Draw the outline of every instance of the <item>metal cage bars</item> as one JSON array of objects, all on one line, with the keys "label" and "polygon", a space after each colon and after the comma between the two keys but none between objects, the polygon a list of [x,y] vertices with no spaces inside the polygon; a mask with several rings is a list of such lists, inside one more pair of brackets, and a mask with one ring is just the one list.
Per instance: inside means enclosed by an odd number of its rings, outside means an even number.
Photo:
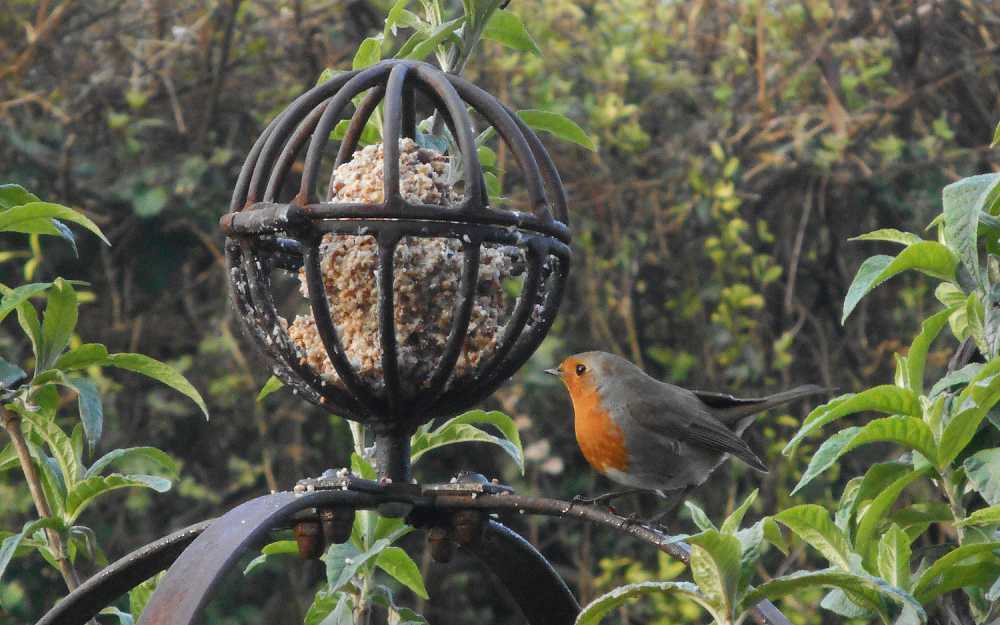
[{"label": "metal cage bars", "polygon": [[[342,74],[300,96],[266,128],[251,150],[239,178],[230,208],[221,223],[231,239],[227,251],[234,302],[255,340],[274,364],[274,372],[311,402],[384,431],[409,432],[421,422],[460,411],[491,393],[533,353],[553,322],[569,270],[566,197],[554,165],[540,141],[515,114],[478,87],[424,63],[387,61],[366,69]],[[443,237],[462,240],[461,285],[445,345],[428,379],[412,397],[405,397],[400,380],[394,318],[394,248],[404,237]],[[378,252],[378,318],[385,393],[378,394],[361,380],[349,362],[330,313],[320,269],[320,245],[325,234],[375,236]],[[464,162],[464,196],[460,205],[449,207],[405,202],[399,191],[399,138],[415,135],[415,91],[429,98],[455,137]],[[527,260],[521,293],[492,353],[460,390],[447,387],[464,342],[474,301],[480,251],[484,244],[512,245],[521,248]],[[314,198],[319,171],[330,133],[352,100],[362,94],[337,153],[336,164],[347,162],[372,114],[384,103],[384,201],[380,204],[319,202]],[[322,380],[311,367],[301,364],[295,348],[280,325],[271,290],[270,272],[276,268],[292,270],[303,267],[317,331],[343,388]],[[494,127],[521,167],[532,212],[498,210],[488,206],[466,102]],[[297,194],[288,205],[277,201],[290,170],[304,148],[306,154]]]}]

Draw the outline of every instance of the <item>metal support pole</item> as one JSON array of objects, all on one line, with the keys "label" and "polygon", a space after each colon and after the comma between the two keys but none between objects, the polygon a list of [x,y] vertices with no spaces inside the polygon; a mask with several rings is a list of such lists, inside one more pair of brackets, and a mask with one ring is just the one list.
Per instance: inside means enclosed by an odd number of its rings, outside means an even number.
[{"label": "metal support pole", "polygon": [[388,479],[396,483],[409,483],[411,478],[410,455],[410,439],[409,435],[397,432],[376,432],[375,439],[375,454],[376,468],[380,479]]}]

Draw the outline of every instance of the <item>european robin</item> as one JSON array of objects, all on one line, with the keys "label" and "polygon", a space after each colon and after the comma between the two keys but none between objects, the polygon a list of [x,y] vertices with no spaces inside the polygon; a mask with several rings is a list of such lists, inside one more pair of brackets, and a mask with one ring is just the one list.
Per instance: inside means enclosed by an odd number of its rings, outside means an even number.
[{"label": "european robin", "polygon": [[[741,399],[729,395],[688,390],[650,377],[628,360],[608,353],[593,351],[567,357],[558,368],[546,371],[560,378],[568,390],[573,404],[576,439],[585,458],[593,468],[613,481],[629,488],[628,492],[639,490],[652,491],[665,498],[667,491],[686,491],[702,483],[731,454],[760,472],[767,472],[766,465],[741,437],[758,413],[800,398],[824,393],[828,390],[815,385],[806,385],[763,398]],[[623,493],[615,493],[587,501],[608,500]]]}]

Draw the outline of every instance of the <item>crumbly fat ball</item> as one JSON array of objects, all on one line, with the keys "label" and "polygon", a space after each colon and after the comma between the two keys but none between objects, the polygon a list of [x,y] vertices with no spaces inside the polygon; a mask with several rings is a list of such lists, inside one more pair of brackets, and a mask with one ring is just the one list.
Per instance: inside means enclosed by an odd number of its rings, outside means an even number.
[{"label": "crumbly fat ball", "polygon": [[[394,312],[400,376],[405,391],[414,391],[429,380],[447,342],[460,290],[463,255],[462,242],[454,239],[406,237],[397,245],[394,255]],[[384,386],[378,318],[378,248],[373,236],[327,234],[320,247],[320,265],[331,314],[348,359],[362,379],[380,391]],[[505,306],[503,284],[523,262],[523,251],[513,246],[483,245],[470,323],[451,383],[468,376],[495,347]],[[462,199],[445,181],[449,159],[439,152],[418,147],[410,138],[400,140],[400,191],[406,201],[451,206]],[[383,199],[383,150],[381,145],[366,146],[334,172],[330,201],[380,203]],[[287,329],[303,363],[309,365],[331,384],[343,384],[328,357],[311,314],[297,316]],[[302,295],[309,296],[303,270],[299,274]]]}]

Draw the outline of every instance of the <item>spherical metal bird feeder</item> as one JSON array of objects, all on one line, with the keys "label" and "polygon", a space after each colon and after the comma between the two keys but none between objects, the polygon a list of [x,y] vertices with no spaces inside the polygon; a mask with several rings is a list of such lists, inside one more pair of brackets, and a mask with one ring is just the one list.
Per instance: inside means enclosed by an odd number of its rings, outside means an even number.
[{"label": "spherical metal bird feeder", "polygon": [[[382,473],[395,479],[407,477],[405,442],[416,426],[437,417],[454,415],[487,397],[528,359],[545,336],[557,312],[569,270],[569,228],[565,194],[557,172],[540,140],[519,117],[482,89],[426,63],[390,60],[363,70],[341,74],[301,95],[267,127],[248,154],[233,196],[230,213],[222,218],[233,299],[250,335],[270,361],[277,376],[311,403],[374,428]],[[461,256],[460,287],[456,290],[447,339],[430,374],[414,382],[406,364],[400,362],[393,278],[403,269],[394,261],[395,248],[410,237],[450,240]],[[374,237],[377,260],[374,274],[360,277],[375,284],[381,368],[379,384],[360,374],[342,340],[321,266],[324,246],[331,236]],[[453,206],[412,202],[400,191],[400,138],[418,139],[416,106],[420,98],[430,103],[453,138],[451,163],[461,162],[463,198]],[[476,300],[482,250],[489,246],[516,250],[525,272],[519,297],[494,346],[470,373],[460,378],[455,373]],[[336,201],[332,174],[325,200],[321,201],[319,180],[330,137],[353,101],[358,101],[333,162],[334,171],[350,160],[371,117],[382,107],[382,193],[380,202]],[[301,271],[319,338],[338,381],[325,380],[303,357],[301,346],[294,344],[276,306],[271,273],[276,270]],[[516,161],[527,200],[526,211],[491,205],[479,159],[475,132],[494,131]],[[469,108],[486,124],[475,129]],[[284,192],[298,175],[298,190]]]}]

